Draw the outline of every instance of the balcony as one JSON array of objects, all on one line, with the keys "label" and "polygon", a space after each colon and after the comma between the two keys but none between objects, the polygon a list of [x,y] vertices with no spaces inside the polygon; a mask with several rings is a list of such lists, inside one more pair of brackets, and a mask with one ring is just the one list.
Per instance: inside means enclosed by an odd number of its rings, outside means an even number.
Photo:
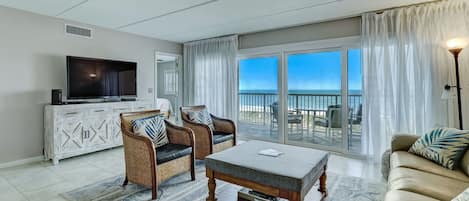
[{"label": "balcony", "polygon": [[[348,96],[349,111],[347,115],[348,125],[342,126],[342,122],[337,119],[342,119],[340,106],[342,102],[342,96],[337,94],[311,94],[289,93],[288,98],[288,140],[305,144],[314,144],[331,147],[333,149],[341,149],[344,147],[343,140],[346,136],[349,143],[346,147],[350,153],[361,153],[361,143],[362,139],[361,130],[361,114],[362,94],[352,94]],[[240,136],[248,138],[278,141],[278,107],[277,100],[278,94],[272,93],[239,93],[239,114],[238,131]],[[342,127],[346,127],[348,133],[345,135],[342,134]]]}]

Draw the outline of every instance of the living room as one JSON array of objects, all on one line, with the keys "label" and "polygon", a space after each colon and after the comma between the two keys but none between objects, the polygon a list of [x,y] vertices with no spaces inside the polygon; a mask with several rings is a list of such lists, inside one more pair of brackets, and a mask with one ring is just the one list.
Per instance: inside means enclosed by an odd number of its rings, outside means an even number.
[{"label": "living room", "polygon": [[82,0],[56,1],[0,0],[0,85],[0,105],[2,136],[0,158],[0,201],[118,201],[273,200],[310,201],[317,200],[454,201],[469,200],[469,130],[468,86],[469,52],[465,49],[469,42],[469,0],[305,0],[285,1],[275,0],[235,1],[231,0],[141,1]]}]

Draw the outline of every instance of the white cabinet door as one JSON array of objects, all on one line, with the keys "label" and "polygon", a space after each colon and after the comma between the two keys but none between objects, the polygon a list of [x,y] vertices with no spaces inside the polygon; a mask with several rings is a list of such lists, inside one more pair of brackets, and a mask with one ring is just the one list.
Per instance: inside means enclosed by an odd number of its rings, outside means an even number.
[{"label": "white cabinet door", "polygon": [[97,117],[92,117],[87,120],[86,130],[87,134],[86,133],[85,143],[86,143],[88,147],[98,147],[103,146],[110,145],[110,138],[108,130],[109,128],[110,119],[106,116],[99,116]]},{"label": "white cabinet door", "polygon": [[111,133],[111,137],[115,145],[122,145],[123,143],[121,128],[121,123],[119,115],[115,115],[112,119],[111,126],[111,130],[110,128]]},{"label": "white cabinet door", "polygon": [[112,110],[114,114],[113,115],[111,125],[111,137],[115,145],[119,146],[123,144],[121,128],[120,114],[123,113],[131,112],[135,111],[133,110],[131,105],[123,105],[115,107]]},{"label": "white cabinet door", "polygon": [[58,135],[55,135],[61,139],[57,141],[60,142],[60,153],[69,153],[81,150],[85,148],[84,133],[84,122],[75,118],[70,118],[64,117],[60,122],[58,127],[57,128]]}]

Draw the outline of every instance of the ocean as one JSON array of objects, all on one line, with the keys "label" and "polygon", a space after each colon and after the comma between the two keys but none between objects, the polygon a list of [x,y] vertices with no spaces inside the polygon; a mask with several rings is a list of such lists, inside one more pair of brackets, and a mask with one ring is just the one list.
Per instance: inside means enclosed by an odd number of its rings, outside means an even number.
[{"label": "ocean", "polygon": [[[342,101],[341,90],[289,90],[288,101],[288,106],[289,110],[327,110],[327,107],[331,105],[341,105]],[[270,108],[274,103],[278,101],[278,95],[277,90],[240,90],[239,95],[239,105],[241,111],[262,111],[266,108]],[[358,109],[362,102],[362,90],[349,90],[348,98],[349,106],[354,111]]]}]

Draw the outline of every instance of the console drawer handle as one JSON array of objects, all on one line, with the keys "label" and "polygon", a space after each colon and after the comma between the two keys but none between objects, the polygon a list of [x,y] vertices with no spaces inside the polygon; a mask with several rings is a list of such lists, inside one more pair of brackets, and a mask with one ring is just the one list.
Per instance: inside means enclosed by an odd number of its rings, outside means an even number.
[{"label": "console drawer handle", "polygon": [[65,115],[75,115],[79,113],[77,112],[67,112],[69,113],[65,113]]},{"label": "console drawer handle", "polygon": [[93,111],[98,113],[99,112],[104,112],[106,110],[97,110]]}]

